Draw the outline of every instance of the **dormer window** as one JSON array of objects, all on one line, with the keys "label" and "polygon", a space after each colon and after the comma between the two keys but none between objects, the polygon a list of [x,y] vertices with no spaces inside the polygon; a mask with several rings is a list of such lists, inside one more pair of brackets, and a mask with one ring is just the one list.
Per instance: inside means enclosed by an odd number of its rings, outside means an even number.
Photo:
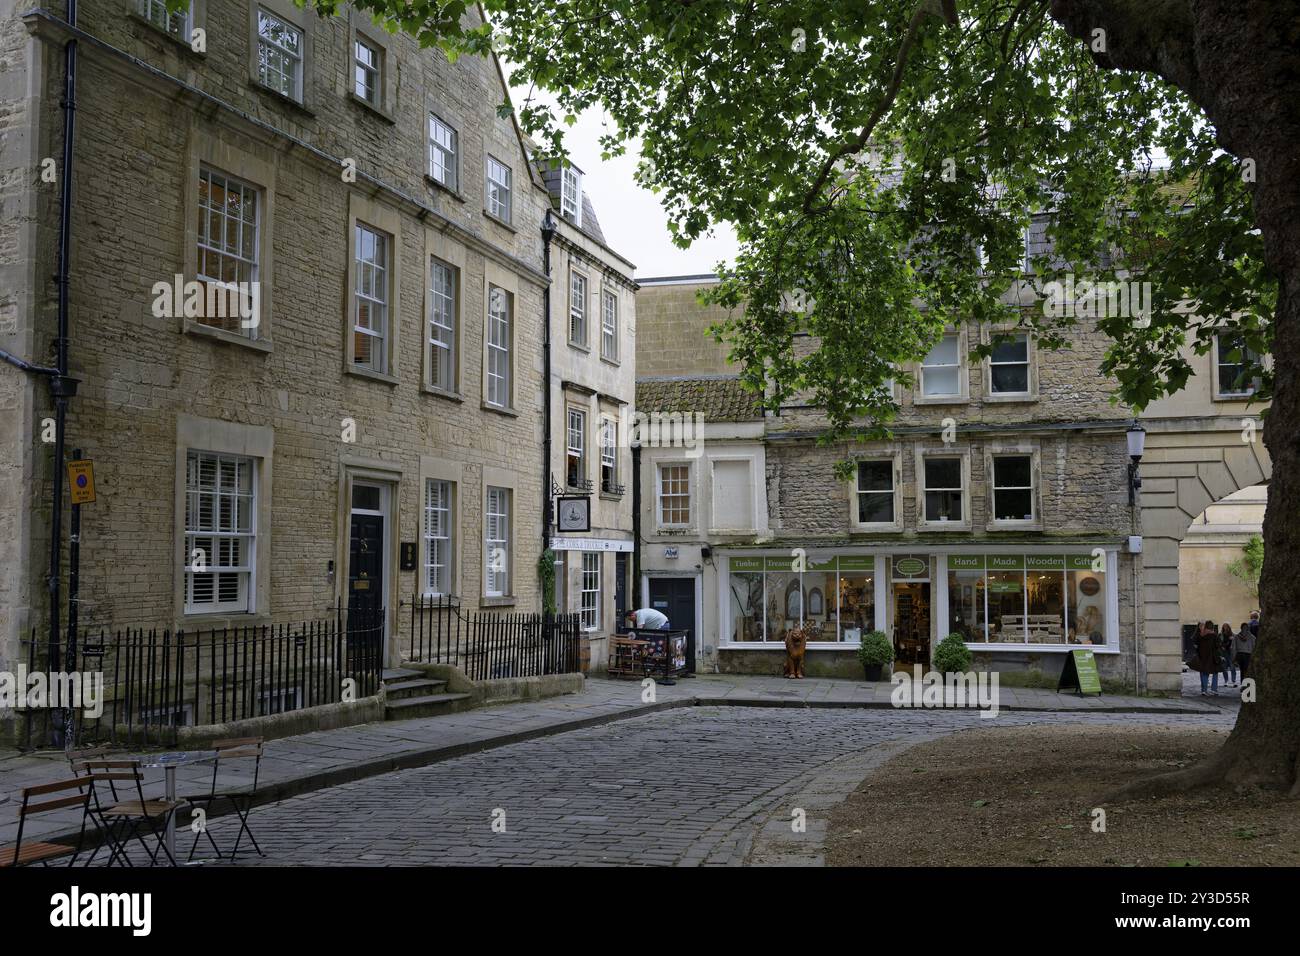
[{"label": "dormer window", "polygon": [[581,213],[582,209],[581,196],[581,173],[576,167],[568,166],[561,171],[561,215],[576,225],[581,226]]}]

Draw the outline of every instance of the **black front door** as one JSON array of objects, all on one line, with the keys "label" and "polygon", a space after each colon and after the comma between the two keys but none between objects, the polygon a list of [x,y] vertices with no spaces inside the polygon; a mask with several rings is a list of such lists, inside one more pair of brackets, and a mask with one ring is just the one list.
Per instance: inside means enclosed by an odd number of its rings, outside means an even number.
[{"label": "black front door", "polygon": [[695,626],[695,580],[691,578],[665,578],[650,578],[648,587],[649,597],[649,606],[667,615],[670,630],[686,630],[688,634],[687,647],[687,671],[694,674],[696,667]]},{"label": "black front door", "polygon": [[376,626],[378,613],[383,606],[384,584],[383,578],[384,566],[383,556],[384,520],[382,515],[353,513],[351,517],[350,554],[348,573],[348,607],[351,618],[367,620],[369,626]]},{"label": "black front door", "polygon": [[626,620],[626,613],[629,609],[628,605],[627,588],[628,566],[628,554],[624,552],[617,552],[616,557],[616,567],[614,588],[615,608],[615,630],[620,631],[625,630]]}]

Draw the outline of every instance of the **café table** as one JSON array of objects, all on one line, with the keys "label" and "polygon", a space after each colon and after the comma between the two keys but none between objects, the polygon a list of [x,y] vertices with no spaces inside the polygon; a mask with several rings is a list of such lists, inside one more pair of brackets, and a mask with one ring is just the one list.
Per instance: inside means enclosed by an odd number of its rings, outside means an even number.
[{"label": "caf\u00e9 table", "polygon": [[[209,761],[215,758],[216,753],[213,749],[204,751],[183,751],[142,755],[139,759],[141,769],[163,768],[165,772],[165,797],[170,802],[175,802],[177,795],[176,781],[178,767]],[[167,817],[164,835],[164,843],[172,860],[176,860],[175,845],[175,814],[174,809]]]}]

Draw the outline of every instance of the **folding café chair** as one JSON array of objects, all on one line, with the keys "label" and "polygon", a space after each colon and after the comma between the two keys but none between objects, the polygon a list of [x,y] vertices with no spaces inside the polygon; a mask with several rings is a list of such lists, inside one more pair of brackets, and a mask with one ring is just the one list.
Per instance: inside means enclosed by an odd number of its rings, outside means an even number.
[{"label": "folding caf\u00e9 chair", "polygon": [[[165,843],[164,834],[168,819],[183,803],[178,800],[154,799],[146,800],[143,791],[143,774],[137,759],[83,761],[76,766],[76,772],[98,784],[106,782],[115,799],[106,806],[100,795],[102,789],[97,786],[94,791],[93,812],[107,838],[110,848],[109,866],[116,860],[132,867],[127,851],[130,840],[134,838],[149,857],[151,866],[156,863],[158,850],[162,850],[174,866],[175,860]],[[133,785],[124,789],[129,799],[116,799],[116,782]],[[145,828],[152,834],[157,845],[151,851],[144,839]],[[135,799],[129,798],[131,788],[135,791]],[[96,847],[87,865],[99,851]]]},{"label": "folding caf\u00e9 chair", "polygon": [[[103,744],[97,746],[66,751],[66,755],[71,771],[75,777],[85,775],[89,772],[84,766],[88,761],[107,759],[112,751],[111,745]],[[116,781],[108,781],[113,800],[116,803],[120,798],[117,792]]]},{"label": "folding caf\u00e9 chair", "polygon": [[[209,793],[185,798],[188,803],[202,810],[209,819],[213,805],[223,800],[229,803],[240,820],[240,827],[229,857],[233,862],[245,832],[260,856],[265,856],[254,836],[248,822],[259,777],[264,744],[263,737],[221,739],[212,743],[216,754]],[[249,758],[254,760],[251,781],[246,785],[230,786],[231,761]],[[205,835],[220,859],[224,857],[208,827],[204,826],[196,835],[187,860],[192,860],[201,836]],[[226,770],[226,784],[219,790],[223,766]]]},{"label": "folding caf\u00e9 chair", "polygon": [[[38,862],[47,867],[50,860],[70,855],[67,866],[73,866],[84,842],[86,820],[89,815],[94,782],[85,776],[22,789],[22,802],[19,809],[19,826],[15,844],[0,847],[0,868],[24,866]],[[52,842],[28,841],[25,845],[23,839],[27,816],[77,806],[82,807],[82,823],[76,846]],[[33,797],[44,797],[54,794],[65,794],[73,790],[78,791],[71,795],[63,795],[33,802]]]}]

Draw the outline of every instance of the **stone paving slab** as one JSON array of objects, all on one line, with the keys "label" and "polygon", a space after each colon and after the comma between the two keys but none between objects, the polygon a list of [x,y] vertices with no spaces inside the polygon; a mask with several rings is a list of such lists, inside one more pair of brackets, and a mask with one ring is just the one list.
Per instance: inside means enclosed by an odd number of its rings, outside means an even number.
[{"label": "stone paving slab", "polygon": [[[495,747],[669,709],[692,706],[814,708],[890,708],[891,683],[825,679],[792,680],[742,675],[704,675],[654,687],[653,701],[644,700],[642,682],[588,679],[582,693],[539,701],[519,702],[442,716],[341,728],[269,741],[259,779],[259,804],[398,770],[419,767]],[[1086,698],[1044,690],[1019,688],[1001,691],[1001,709],[1064,713],[1217,714],[1235,702],[1228,697],[1184,699],[1129,697]],[[61,753],[0,751],[0,794],[12,798],[0,806],[0,845],[13,841],[17,831],[17,808],[22,788],[67,777],[69,768]],[[73,813],[55,813],[29,818],[25,839],[74,834],[81,821]],[[178,769],[178,792],[183,795],[207,792],[211,776],[211,765],[193,764]],[[146,771],[146,798],[163,793],[163,771]]]}]

